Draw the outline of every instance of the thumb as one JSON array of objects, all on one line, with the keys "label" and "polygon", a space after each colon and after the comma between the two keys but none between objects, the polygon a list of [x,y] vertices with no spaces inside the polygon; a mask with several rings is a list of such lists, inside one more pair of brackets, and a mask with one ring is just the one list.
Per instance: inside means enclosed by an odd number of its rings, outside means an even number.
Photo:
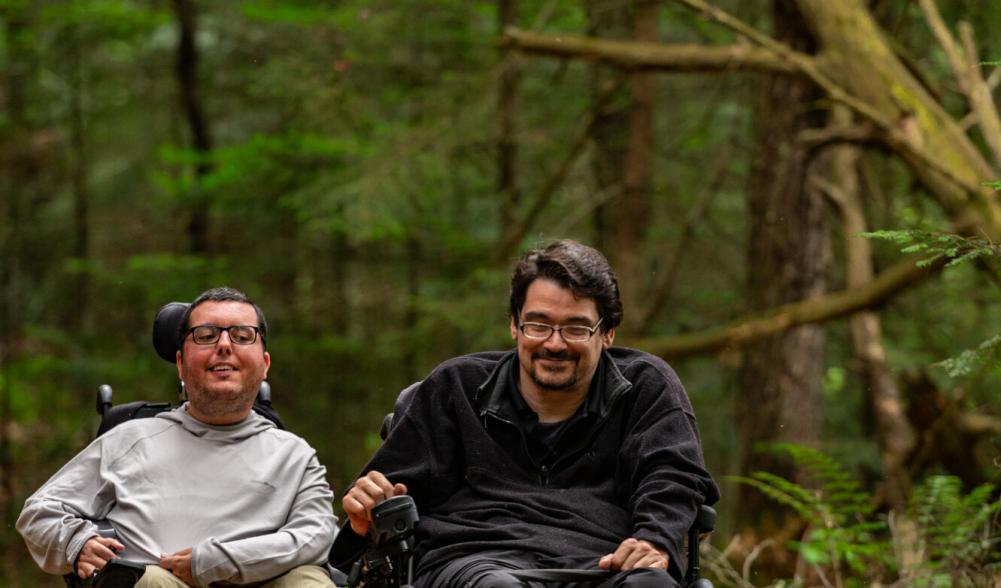
[{"label": "thumb", "polygon": [[349,515],[348,516],[350,525],[352,529],[357,535],[364,536],[367,534],[370,526],[370,521],[360,517]]}]

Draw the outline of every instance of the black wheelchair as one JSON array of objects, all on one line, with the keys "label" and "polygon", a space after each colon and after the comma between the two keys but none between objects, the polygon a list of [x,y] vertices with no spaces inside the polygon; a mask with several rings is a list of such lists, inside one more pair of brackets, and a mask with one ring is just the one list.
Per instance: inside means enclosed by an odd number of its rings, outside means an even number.
[{"label": "black wheelchair", "polygon": [[[415,504],[410,496],[403,495],[388,499],[373,508],[368,545],[360,557],[350,565],[347,578],[348,588],[412,588],[414,557],[414,530],[420,519]],[[711,506],[702,505],[687,535],[685,588],[714,588],[709,580],[701,577],[699,546],[702,539],[714,531],[717,514]],[[519,580],[546,583],[561,583],[599,581],[610,576],[612,572],[594,569],[527,569],[508,572]],[[403,390],[398,397],[393,411],[384,417],[380,431],[380,436],[384,441],[393,427],[395,414],[401,414],[407,407],[421,382],[416,382]]]}]

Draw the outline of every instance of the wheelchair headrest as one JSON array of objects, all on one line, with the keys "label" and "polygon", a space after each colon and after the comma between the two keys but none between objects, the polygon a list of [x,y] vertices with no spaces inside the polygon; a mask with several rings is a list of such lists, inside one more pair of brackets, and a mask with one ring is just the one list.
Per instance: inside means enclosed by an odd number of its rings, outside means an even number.
[{"label": "wheelchair headrest", "polygon": [[182,317],[191,303],[171,302],[160,308],[154,320],[152,335],[153,346],[160,357],[171,364],[175,363],[176,353],[179,348],[178,334]]}]

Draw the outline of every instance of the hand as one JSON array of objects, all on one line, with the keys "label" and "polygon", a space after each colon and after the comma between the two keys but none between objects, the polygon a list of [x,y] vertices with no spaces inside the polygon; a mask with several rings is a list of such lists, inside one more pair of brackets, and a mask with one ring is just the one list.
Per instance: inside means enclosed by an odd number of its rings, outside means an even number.
[{"label": "hand", "polygon": [[660,550],[647,541],[633,538],[626,538],[613,553],[603,556],[599,561],[599,568],[614,571],[624,571],[639,568],[652,568],[667,569],[668,561],[668,556],[666,552]]},{"label": "hand", "polygon": [[124,549],[124,545],[115,539],[95,536],[86,542],[78,555],[75,567],[76,574],[82,579],[90,578],[95,571],[103,569],[109,561],[118,557],[117,552]]},{"label": "hand", "polygon": [[384,475],[376,471],[372,471],[357,480],[353,486],[342,499],[342,503],[345,513],[348,517],[351,527],[356,534],[364,536],[369,530],[371,523],[371,511],[373,507],[385,500],[394,496],[407,494],[406,485],[390,483]]},{"label": "hand", "polygon": [[176,577],[189,586],[194,586],[191,568],[191,560],[192,548],[187,548],[170,555],[162,554],[159,563],[160,567],[170,572]]}]

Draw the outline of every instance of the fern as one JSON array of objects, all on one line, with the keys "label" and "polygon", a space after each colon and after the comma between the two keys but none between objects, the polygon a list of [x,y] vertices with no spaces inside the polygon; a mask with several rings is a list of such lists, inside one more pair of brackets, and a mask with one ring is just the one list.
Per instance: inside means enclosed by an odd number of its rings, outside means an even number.
[{"label": "fern", "polygon": [[958,378],[968,376],[988,365],[994,365],[996,355],[1001,346],[1001,335],[997,335],[979,344],[977,348],[964,351],[957,356],[943,360],[935,364],[943,368],[951,378]]},{"label": "fern", "polygon": [[[950,260],[946,265],[947,267],[969,262],[980,258],[1001,256],[1001,247],[986,239],[966,237],[954,234],[915,230],[881,230],[871,232],[859,233],[860,237],[890,241],[901,247],[901,252],[908,254],[926,254],[930,256],[918,262],[919,266],[925,267],[944,257]],[[995,186],[991,186],[1001,189],[1001,181]]]},{"label": "fern", "polygon": [[1001,502],[995,499],[993,485],[983,485],[964,495],[961,480],[951,476],[932,476],[914,491],[909,506],[910,515],[916,523],[924,557],[920,564],[906,574],[914,586],[931,586],[946,585],[960,588],[993,585],[993,579],[1001,567],[998,560],[998,546],[1001,541],[1001,526],[997,523]]},{"label": "fern", "polygon": [[857,480],[831,457],[813,448],[783,443],[765,445],[767,451],[789,455],[797,465],[813,483],[813,487],[807,487],[767,472],[753,472],[750,477],[729,477],[734,481],[754,487],[777,502],[791,508],[810,523],[810,529],[801,541],[794,541],[789,545],[813,566],[830,568],[839,579],[845,566],[860,577],[865,577],[873,569],[889,567],[892,563],[889,557],[888,527],[885,521],[873,517],[875,506],[871,496],[862,490]]},{"label": "fern", "polygon": [[[901,247],[901,252],[909,254],[920,254],[926,257],[916,263],[920,266],[927,266],[944,257],[949,259],[945,267],[950,267],[980,259],[1001,258],[1001,246],[986,239],[963,237],[958,235],[917,230],[881,230],[858,234],[862,237],[890,241]],[[936,364],[944,369],[950,377],[956,378],[968,376],[985,367],[998,365],[995,359],[995,352],[1001,345],[1001,336],[996,336],[980,344],[977,348],[964,351],[958,355],[944,360]],[[1001,191],[1001,181],[984,183]]]},{"label": "fern", "polygon": [[[829,456],[815,449],[788,444],[766,445],[767,451],[789,455],[813,484],[809,487],[766,472],[756,472],[748,477],[728,478],[758,489],[774,500],[791,508],[810,523],[811,527],[802,540],[791,542],[789,546],[824,575],[823,569],[833,572],[836,586],[866,586],[874,580],[893,582],[897,585],[927,588],[975,588],[994,585],[994,578],[1001,570],[1001,504],[992,485],[982,485],[965,494],[960,479],[949,476],[931,476],[915,488],[903,518],[911,532],[900,531],[905,525],[889,525],[885,517],[874,512],[874,500],[845,469]],[[895,553],[890,534],[896,535],[896,544],[906,546],[901,553]]]}]

